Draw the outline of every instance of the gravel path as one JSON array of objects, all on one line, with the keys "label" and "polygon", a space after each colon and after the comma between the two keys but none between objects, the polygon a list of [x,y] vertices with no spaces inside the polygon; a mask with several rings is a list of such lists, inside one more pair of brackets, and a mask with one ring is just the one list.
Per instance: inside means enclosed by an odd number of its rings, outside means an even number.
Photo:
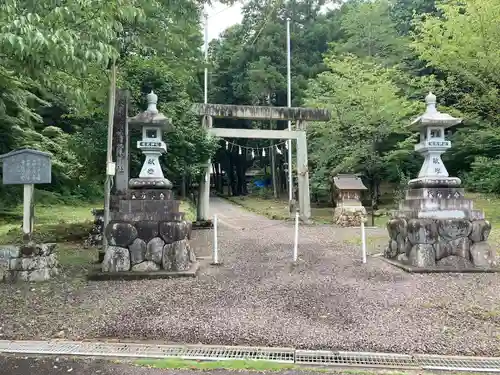
[{"label": "gravel path", "polygon": [[306,226],[300,228],[299,263],[294,268],[290,263],[293,245],[293,224],[273,221],[245,211],[215,197],[210,208],[221,218],[219,238],[220,253],[224,266],[215,268],[204,262],[198,279],[190,279],[114,282],[81,282],[61,281],[43,285],[27,286],[0,285],[0,338],[43,339],[54,337],[73,339],[109,338],[159,340],[163,342],[239,345],[285,346],[318,349],[500,356],[500,276],[496,274],[454,274],[416,275],[408,274],[376,258],[369,258],[367,265],[360,264],[359,247],[342,242],[356,232],[325,226]]}]

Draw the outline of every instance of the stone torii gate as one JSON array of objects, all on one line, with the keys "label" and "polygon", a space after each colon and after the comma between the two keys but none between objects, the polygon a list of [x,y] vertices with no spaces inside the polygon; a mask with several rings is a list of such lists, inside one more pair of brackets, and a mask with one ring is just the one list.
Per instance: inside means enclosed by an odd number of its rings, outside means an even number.
[{"label": "stone torii gate", "polygon": [[[306,121],[329,121],[331,116],[329,111],[324,109],[293,107],[278,107],[256,106],[209,104],[194,104],[191,111],[202,117],[202,125],[208,129],[209,134],[217,137],[257,139],[279,139],[296,140],[297,168],[300,217],[302,221],[309,222],[311,215],[309,181],[306,130]],[[243,129],[225,128],[213,128],[213,118],[225,118],[259,120],[271,120],[296,121],[296,131],[282,130]],[[209,220],[210,168],[210,159],[206,167],[205,176],[200,185],[200,201],[198,207],[198,221]]]}]

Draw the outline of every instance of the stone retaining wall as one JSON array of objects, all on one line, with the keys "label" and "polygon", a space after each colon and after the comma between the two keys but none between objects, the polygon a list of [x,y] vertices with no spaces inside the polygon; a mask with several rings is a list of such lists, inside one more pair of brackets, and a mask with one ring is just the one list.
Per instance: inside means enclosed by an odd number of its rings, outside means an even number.
[{"label": "stone retaining wall", "polygon": [[390,259],[396,259],[402,263],[422,268],[448,267],[461,268],[470,268],[474,267],[485,268],[492,268],[497,267],[496,255],[487,242],[491,227],[490,223],[485,220],[453,219],[418,219],[414,218],[410,219],[398,217],[390,220],[387,225],[390,238],[384,256]]},{"label": "stone retaining wall", "polygon": [[32,282],[36,282],[48,280],[59,273],[57,256],[54,251],[56,247],[56,243],[46,243],[48,244],[18,245],[6,245],[0,246],[0,280],[8,282],[25,281]]}]

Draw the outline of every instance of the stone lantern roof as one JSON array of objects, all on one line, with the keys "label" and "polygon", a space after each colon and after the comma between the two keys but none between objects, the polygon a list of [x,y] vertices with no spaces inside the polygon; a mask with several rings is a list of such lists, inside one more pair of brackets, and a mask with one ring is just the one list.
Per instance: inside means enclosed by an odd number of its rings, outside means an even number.
[{"label": "stone lantern roof", "polygon": [[158,111],[157,107],[158,97],[152,90],[147,96],[148,106],[146,110],[133,117],[129,118],[129,125],[150,125],[162,127],[165,131],[170,131],[174,128],[170,119],[165,116],[165,115]]},{"label": "stone lantern roof", "polygon": [[426,111],[420,116],[415,119],[411,124],[411,129],[417,131],[423,128],[434,125],[439,127],[446,128],[454,126],[462,122],[462,118],[455,118],[448,114],[439,112],[436,107],[436,96],[431,92],[425,97],[426,105]]}]

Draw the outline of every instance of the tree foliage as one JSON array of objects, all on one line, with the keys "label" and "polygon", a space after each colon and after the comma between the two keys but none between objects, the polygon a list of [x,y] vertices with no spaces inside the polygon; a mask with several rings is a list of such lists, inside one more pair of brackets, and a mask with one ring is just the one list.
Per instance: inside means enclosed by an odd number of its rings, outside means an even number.
[{"label": "tree foliage", "polygon": [[82,190],[83,195],[96,193],[95,185],[100,185],[104,176],[109,68],[112,61],[117,61],[119,87],[130,89],[135,99],[141,97],[141,102],[135,101],[130,109],[136,111],[145,109],[142,95],[152,88],[157,88],[161,91],[162,106],[180,130],[173,135],[173,150],[181,147],[187,155],[181,164],[174,163],[174,153],[169,159],[170,173],[181,173],[182,165],[189,166],[195,174],[199,161],[193,154],[204,158],[213,150],[194,118],[189,118],[186,110],[201,92],[197,78],[201,64],[199,47],[202,43],[199,21],[202,2],[186,0],[133,0],[87,1],[75,0],[39,2],[28,0],[7,0],[0,4],[0,92],[0,129],[5,136],[0,142],[0,152],[6,152],[19,147],[32,147],[53,153],[54,181],[48,188],[60,192]]},{"label": "tree foliage", "polygon": [[500,4],[494,0],[473,0],[465,2],[457,0],[350,0],[333,9],[325,10],[323,1],[296,1],[272,2],[249,2],[245,8],[242,24],[234,26],[212,45],[212,56],[214,61],[213,100],[220,103],[243,104],[255,103],[257,97],[273,94],[273,105],[286,106],[286,38],[285,19],[291,17],[292,71],[292,89],[293,105],[308,105],[330,109],[334,116],[327,124],[313,124],[308,128],[313,192],[328,191],[333,173],[354,171],[362,174],[373,190],[381,180],[399,181],[402,176],[414,176],[418,171],[421,161],[412,150],[416,139],[404,126],[424,110],[423,99],[430,90],[437,94],[441,110],[466,119],[463,126],[457,127],[450,136],[454,147],[444,157],[449,171],[466,179],[470,188],[492,190],[474,182],[483,174],[480,163],[497,158],[500,153],[498,125],[499,120],[498,81],[500,41],[498,24]]},{"label": "tree foliage", "polygon": [[328,123],[311,123],[309,137],[311,153],[311,162],[314,171],[312,175],[313,187],[328,190],[332,177],[339,173],[349,172],[363,174],[370,185],[376,186],[383,180],[391,177],[387,168],[389,161],[394,162],[398,143],[406,140],[411,134],[405,125],[405,121],[415,108],[401,94],[400,90],[392,81],[392,71],[354,56],[346,56],[340,59],[330,55],[324,59],[329,70],[322,73],[310,83],[306,105],[314,107],[323,107],[331,110],[332,118]]},{"label": "tree foliage", "polygon": [[[428,91],[435,92],[442,110],[466,120],[450,134],[453,146],[444,159],[450,173],[461,176],[470,189],[500,193],[500,176],[496,160],[500,154],[500,104],[499,100],[500,40],[500,3],[495,0],[352,0],[341,2],[318,0],[249,1],[244,4],[242,23],[231,27],[210,44],[209,102],[225,104],[240,104],[287,105],[286,19],[291,19],[291,46],[292,104],[330,108],[334,116],[327,124],[311,124],[308,129],[313,192],[329,194],[331,175],[340,172],[361,173],[375,194],[381,180],[397,182],[403,176],[412,176],[417,172],[420,161],[413,152],[414,136],[405,128],[409,121],[424,110],[422,101]],[[177,182],[199,176],[200,164],[218,148],[205,134],[196,118],[188,111],[191,103],[201,100],[203,92],[200,17],[204,0],[67,0],[63,1],[3,0],[0,5],[0,115],[0,154],[19,147],[32,147],[53,153],[54,183],[46,188],[62,194],[89,196],[98,193],[104,176],[109,69],[112,61],[116,61],[119,87],[131,92],[130,116],[145,109],[145,96],[152,88],[159,96],[160,109],[172,119],[177,131],[167,135],[168,153],[164,162],[166,175]],[[245,170],[253,165],[259,169],[269,163],[269,155],[254,159],[220,147],[214,160],[222,165],[237,194],[245,192]],[[235,121],[217,120],[216,126],[269,128],[269,122]],[[230,140],[255,148],[269,145],[258,140]],[[284,176],[284,157],[277,156],[277,170]],[[138,169],[140,157],[134,150],[132,167]],[[2,194],[11,202],[6,187],[0,187]],[[277,122],[274,127],[284,130],[286,122]]]}]

